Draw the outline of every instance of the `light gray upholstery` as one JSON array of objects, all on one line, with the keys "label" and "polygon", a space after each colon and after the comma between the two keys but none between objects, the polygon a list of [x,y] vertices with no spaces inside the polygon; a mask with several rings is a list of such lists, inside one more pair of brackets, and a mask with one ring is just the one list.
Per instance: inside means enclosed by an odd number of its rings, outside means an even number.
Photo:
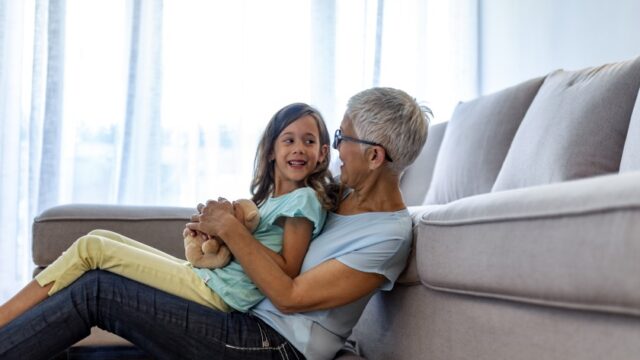
[{"label": "light gray upholstery", "polygon": [[465,359],[482,360],[510,359],[525,360],[566,360],[570,359],[591,360],[613,359],[620,360],[636,360],[640,351],[640,318],[533,305],[503,300],[445,293],[417,285],[413,286],[397,286],[393,292],[376,294],[370,301],[354,331],[353,338],[362,339],[358,344],[365,358],[372,360],[414,360],[418,359],[437,360]]},{"label": "light gray upholstery", "polygon": [[151,243],[159,249],[177,257],[184,258],[184,248],[182,236],[182,231],[189,219],[197,210],[190,208],[100,205],[78,204],[70,204],[56,207],[46,210],[34,219],[33,230],[33,247],[32,254],[34,263],[38,266],[46,266],[52,262],[78,238],[95,229],[104,229],[111,230],[145,243]]},{"label": "light gray upholstery", "polygon": [[450,121],[437,157],[430,188],[426,196],[425,204],[443,204],[468,196],[490,192],[518,127],[542,83],[543,78],[536,78],[490,95],[483,96],[471,101],[458,104]]},{"label": "light gray upholstery", "polygon": [[429,188],[431,182],[433,170],[438,152],[447,127],[447,122],[433,125],[429,127],[427,140],[420,154],[411,166],[406,169],[401,178],[401,189],[405,203],[409,206],[421,205]]},{"label": "light gray upholstery", "polygon": [[640,171],[640,93],[639,93],[636,100],[634,109],[631,118],[628,130],[623,152],[620,167],[620,172],[633,171]]},{"label": "light gray upholstery", "polygon": [[563,307],[640,315],[640,276],[631,275],[640,273],[640,172],[624,173],[476,196],[456,201],[426,213],[418,226],[417,252],[419,277],[425,285],[438,289]]},{"label": "light gray upholstery", "polygon": [[618,171],[630,118],[640,83],[640,58],[629,61],[576,71],[557,71],[548,75],[531,105],[516,134],[492,191],[511,189],[562,181]]},{"label": "light gray upholstery", "polygon": [[397,283],[405,285],[410,285],[419,284],[420,280],[418,276],[417,261],[416,242],[418,238],[418,232],[421,219],[429,213],[438,209],[444,205],[426,205],[422,206],[415,206],[407,207],[412,217],[413,225],[413,236],[411,250],[406,267],[397,279]]}]

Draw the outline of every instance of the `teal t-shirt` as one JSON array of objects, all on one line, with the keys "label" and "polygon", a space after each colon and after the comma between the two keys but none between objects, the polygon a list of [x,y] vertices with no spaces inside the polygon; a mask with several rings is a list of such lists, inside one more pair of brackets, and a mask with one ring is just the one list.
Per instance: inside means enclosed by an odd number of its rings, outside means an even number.
[{"label": "teal t-shirt", "polygon": [[[410,250],[412,235],[412,220],[407,209],[394,212],[372,212],[345,216],[329,212],[322,234],[311,243],[302,266],[301,274],[330,259],[336,259],[347,266],[359,271],[382,274],[387,279],[379,289],[390,290],[404,267]],[[337,351],[341,348],[361,314],[372,294],[348,304],[330,309],[288,314],[282,314],[267,298],[251,309],[252,313],[263,320],[286,338],[309,359],[333,359]]]},{"label": "teal t-shirt", "polygon": [[[283,217],[304,217],[313,223],[312,239],[316,237],[321,231],[326,218],[326,212],[320,203],[314,190],[307,187],[303,187],[281,196],[268,198],[259,208],[260,216],[260,222],[252,235],[260,242],[275,252],[280,253],[283,245],[283,228],[278,225],[278,220]],[[264,296],[246,274],[239,262],[233,260],[224,267],[215,269],[197,268],[192,268],[206,283],[216,293],[231,307],[239,311],[245,312],[264,298]]]}]

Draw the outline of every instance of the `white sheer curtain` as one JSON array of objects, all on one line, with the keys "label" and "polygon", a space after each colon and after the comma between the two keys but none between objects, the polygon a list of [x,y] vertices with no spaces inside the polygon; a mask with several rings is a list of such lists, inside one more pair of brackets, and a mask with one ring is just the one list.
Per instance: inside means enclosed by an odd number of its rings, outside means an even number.
[{"label": "white sheer curtain", "polygon": [[402,88],[434,109],[437,121],[446,121],[456,102],[476,95],[477,35],[477,2],[462,0],[273,0],[215,1],[203,0],[0,0],[0,254],[0,301],[4,301],[31,277],[29,232],[33,217],[48,207],[64,203],[106,203],[191,206],[207,198],[223,195],[233,198],[248,196],[254,153],[258,137],[269,118],[280,107],[295,100],[311,103],[323,111],[330,129],[337,128],[348,96],[370,86],[390,86]]}]

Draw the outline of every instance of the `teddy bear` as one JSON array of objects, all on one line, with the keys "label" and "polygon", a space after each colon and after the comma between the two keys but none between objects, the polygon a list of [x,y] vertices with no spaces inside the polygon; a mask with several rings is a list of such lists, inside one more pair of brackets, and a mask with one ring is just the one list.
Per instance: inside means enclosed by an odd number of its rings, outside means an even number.
[{"label": "teddy bear", "polygon": [[[194,267],[201,268],[217,268],[224,267],[231,259],[231,254],[228,248],[220,239],[201,234],[194,236],[185,228],[184,237],[185,257]],[[260,215],[257,207],[253,201],[246,199],[239,199],[233,203],[235,217],[252,233],[257,227],[260,220]]]}]

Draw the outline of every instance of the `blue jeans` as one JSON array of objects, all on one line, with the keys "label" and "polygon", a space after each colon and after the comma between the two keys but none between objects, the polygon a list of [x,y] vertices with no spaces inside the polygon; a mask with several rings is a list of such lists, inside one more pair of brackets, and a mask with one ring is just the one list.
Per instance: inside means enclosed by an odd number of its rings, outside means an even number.
[{"label": "blue jeans", "polygon": [[0,330],[0,359],[46,359],[61,352],[89,334],[90,328],[94,325],[125,338],[153,357],[159,359],[304,359],[303,355],[278,333],[259,319],[250,314],[237,312],[225,313],[191,302],[109,272],[97,270],[88,272],[68,287],[50,297]]}]

